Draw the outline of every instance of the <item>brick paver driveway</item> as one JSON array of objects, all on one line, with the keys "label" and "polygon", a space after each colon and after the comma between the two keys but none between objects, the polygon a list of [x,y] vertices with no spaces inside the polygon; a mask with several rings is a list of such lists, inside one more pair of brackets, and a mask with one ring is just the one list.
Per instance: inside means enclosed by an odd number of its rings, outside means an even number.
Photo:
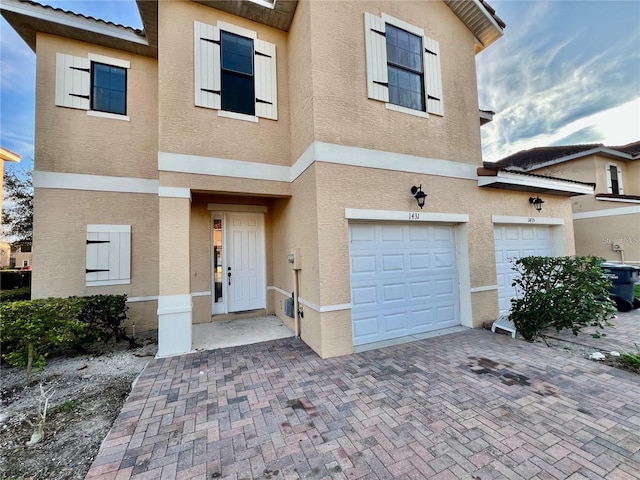
[{"label": "brick paver driveway", "polygon": [[295,338],[152,361],[146,368],[103,445],[87,478],[119,479],[228,478],[248,479],[345,478],[458,478],[479,479],[502,478],[640,478],[640,376],[543,347],[478,329],[323,361],[301,341]]}]

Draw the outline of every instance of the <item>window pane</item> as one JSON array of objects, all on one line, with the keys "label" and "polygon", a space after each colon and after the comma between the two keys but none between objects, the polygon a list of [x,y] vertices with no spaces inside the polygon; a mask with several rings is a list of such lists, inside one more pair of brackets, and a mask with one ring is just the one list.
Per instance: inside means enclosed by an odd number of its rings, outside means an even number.
[{"label": "window pane", "polygon": [[123,68],[92,62],[91,110],[126,115],[126,69]]},{"label": "window pane", "polygon": [[390,103],[418,110],[424,111],[423,79],[421,75],[392,66],[388,66],[389,90],[389,101]]},{"label": "window pane", "polygon": [[388,24],[386,26],[387,52],[387,61],[392,64],[398,66],[413,70],[418,73],[423,73],[422,46],[422,38],[397,28]]},{"label": "window pane", "polygon": [[221,32],[222,68],[228,70],[249,75],[253,75],[253,40],[226,32]]},{"label": "window pane", "polygon": [[253,77],[248,77],[230,72],[222,71],[222,89],[221,93],[222,99],[222,110],[253,115],[255,114],[255,103],[254,82]]}]

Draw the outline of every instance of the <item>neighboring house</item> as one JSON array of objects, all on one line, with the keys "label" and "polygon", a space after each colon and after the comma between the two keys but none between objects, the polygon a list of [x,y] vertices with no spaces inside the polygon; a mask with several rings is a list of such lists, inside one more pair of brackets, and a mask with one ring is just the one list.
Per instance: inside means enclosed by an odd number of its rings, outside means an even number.
[{"label": "neighboring house", "polygon": [[576,255],[596,255],[612,261],[640,264],[640,141],[622,146],[607,146],[600,144],[542,147],[516,153],[493,164],[512,171],[549,175],[574,179],[595,184],[595,194],[574,197],[572,204]]},{"label": "neighboring house", "polygon": [[0,268],[6,268],[10,266],[11,251],[11,244],[4,241],[0,241]]},{"label": "neighboring house", "polygon": [[33,265],[32,260],[32,249],[31,245],[12,245],[11,252],[10,265],[12,268],[27,269],[31,270]]},{"label": "neighboring house", "polygon": [[[145,29],[140,31],[29,2],[3,0],[1,13],[31,47],[37,58],[34,243],[33,297],[113,293],[129,295],[129,316],[139,329],[159,328],[159,356],[191,351],[191,325],[243,311],[275,313],[322,357],[346,354],[373,342],[401,339],[452,326],[476,327],[505,309],[513,292],[508,280],[508,258],[538,251],[558,255],[574,253],[570,195],[593,193],[593,185],[523,174],[483,170],[479,123],[491,120],[491,111],[479,112],[474,55],[501,37],[504,25],[484,1],[364,2],[336,1],[137,2]],[[528,198],[544,194],[544,209],[538,213]],[[293,294],[295,320],[284,315],[284,305]]]},{"label": "neighboring house", "polygon": [[[4,162],[20,162],[22,157],[18,154],[11,151],[3,147],[0,147],[0,178],[2,178],[2,182],[4,182]],[[0,198],[0,213],[2,210],[3,201],[4,193],[4,188],[3,190],[3,194]],[[3,256],[0,260],[0,267],[5,265],[5,259]],[[0,226],[1,224],[1,215],[0,217]],[[4,244],[2,250],[4,253]],[[8,256],[6,260],[8,263]]]}]

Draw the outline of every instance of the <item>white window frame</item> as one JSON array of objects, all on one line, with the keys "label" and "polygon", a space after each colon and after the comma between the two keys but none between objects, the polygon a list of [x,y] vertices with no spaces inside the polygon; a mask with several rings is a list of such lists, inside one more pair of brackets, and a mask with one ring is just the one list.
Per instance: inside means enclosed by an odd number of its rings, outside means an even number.
[{"label": "white window frame", "polygon": [[[386,109],[424,118],[428,118],[430,114],[444,116],[441,68],[439,42],[426,36],[423,29],[384,13],[377,16],[370,13],[364,13],[368,98],[385,102]],[[389,103],[388,70],[386,51],[386,27],[387,23],[422,38],[423,58],[423,88],[425,99],[425,111],[413,109]]]},{"label": "white window frame", "polygon": [[[88,224],[86,230],[86,244],[85,281],[86,286],[122,285],[131,283],[131,225]],[[97,272],[91,272],[87,270],[105,270]],[[98,243],[89,243],[93,241]]]},{"label": "white window frame", "polygon": [[624,195],[622,176],[622,172],[620,166],[616,163],[608,162],[606,165],[606,171],[607,193],[613,194],[613,187],[611,173],[611,167],[615,167],[617,171],[618,191],[618,195]]},{"label": "white window frame", "polygon": [[[219,20],[215,26],[194,21],[194,106],[217,110],[220,117],[257,123],[262,118],[277,120],[277,70],[276,45],[259,39],[257,32]],[[254,47],[254,73],[255,115],[250,115],[222,110],[221,93],[221,35],[222,31],[252,39]]]},{"label": "white window frame", "polygon": [[[88,116],[105,118],[117,120],[130,121],[130,116],[91,110],[91,64],[94,62],[130,70],[130,61],[96,54],[88,53],[86,57],[78,57],[58,52],[56,59],[55,105],[75,109],[86,110]],[[128,91],[129,77],[127,73],[127,89]],[[130,98],[127,92],[127,103]],[[88,98],[82,98],[76,95],[81,95]]]}]

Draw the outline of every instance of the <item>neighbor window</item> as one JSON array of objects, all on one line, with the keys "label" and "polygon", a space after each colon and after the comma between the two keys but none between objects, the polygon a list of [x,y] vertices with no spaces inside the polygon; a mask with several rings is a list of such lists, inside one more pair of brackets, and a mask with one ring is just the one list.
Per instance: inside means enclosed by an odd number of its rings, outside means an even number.
[{"label": "neighbor window", "polygon": [[367,92],[369,98],[385,102],[388,109],[423,117],[429,114],[444,115],[439,42],[424,35],[423,29],[386,14],[376,15],[365,12],[365,38],[367,74]]},{"label": "neighbor window", "polygon": [[423,84],[423,69],[422,38],[388,24],[386,30],[386,38],[388,73],[389,103],[417,110],[425,111]]},{"label": "neighbor window", "polygon": [[622,176],[620,168],[617,164],[612,163],[608,163],[606,167],[607,187],[607,191],[612,194],[619,195],[623,194]]},{"label": "neighbor window", "polygon": [[127,73],[125,68],[92,62],[91,103],[91,110],[123,115],[126,115],[126,97]]}]

